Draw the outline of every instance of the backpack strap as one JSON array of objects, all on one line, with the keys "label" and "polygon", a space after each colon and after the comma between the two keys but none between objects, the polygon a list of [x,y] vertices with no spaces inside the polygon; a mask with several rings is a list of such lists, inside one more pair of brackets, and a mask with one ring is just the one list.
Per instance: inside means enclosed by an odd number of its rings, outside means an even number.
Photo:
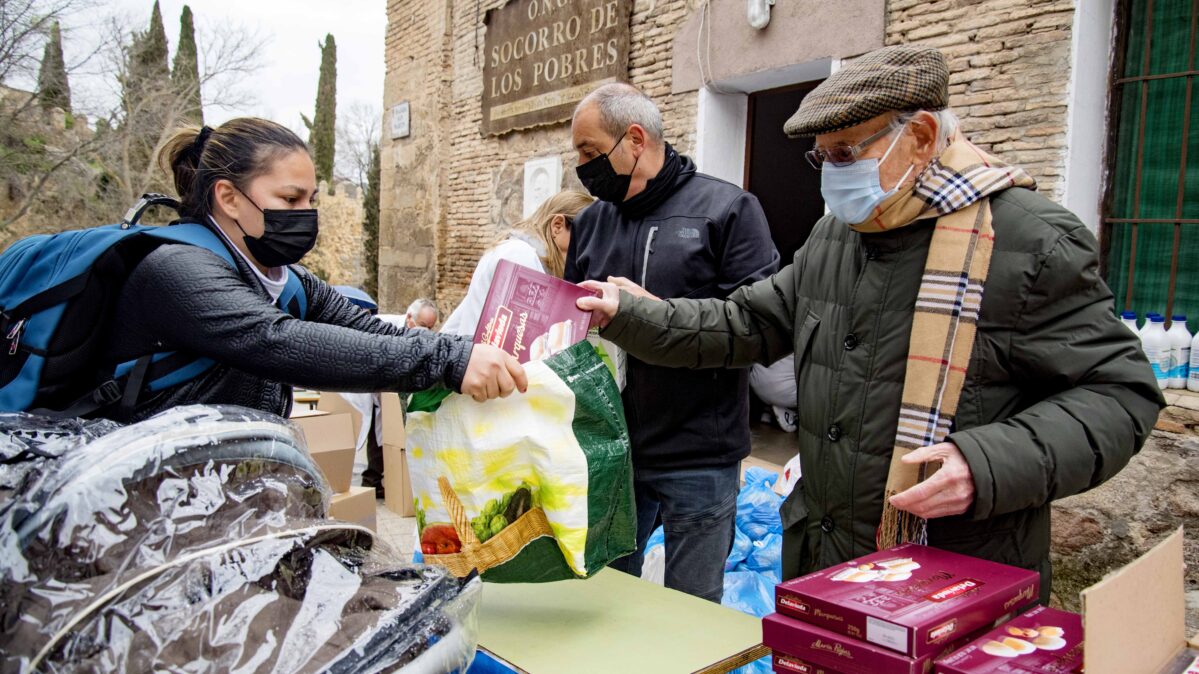
[{"label": "backpack strap", "polygon": [[[124,379],[121,409],[126,417],[131,414],[141,391],[156,392],[173,387],[196,378],[217,364],[210,358],[193,356],[179,352],[171,351],[156,353],[121,363],[115,368],[112,382],[117,384]],[[148,232],[152,236],[172,242],[199,246],[215,253],[236,270],[237,266],[231,253],[224,243],[212,230],[198,223],[180,223]],[[290,268],[286,268],[287,280],[276,306],[289,315],[302,320],[306,317],[308,304],[306,294],[298,274]]]},{"label": "backpack strap", "polygon": [[284,288],[277,302],[277,306],[285,312],[301,320],[306,319],[307,309],[307,298],[301,281],[296,273],[290,267],[286,268],[287,278]]}]

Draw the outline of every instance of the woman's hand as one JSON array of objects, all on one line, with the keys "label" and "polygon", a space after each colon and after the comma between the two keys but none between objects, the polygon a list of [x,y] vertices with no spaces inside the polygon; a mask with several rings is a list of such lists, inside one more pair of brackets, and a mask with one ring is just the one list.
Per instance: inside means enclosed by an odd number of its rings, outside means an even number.
[{"label": "woman's hand", "polygon": [[480,344],[473,347],[461,388],[462,393],[470,396],[479,402],[510,395],[515,390],[526,393],[528,385],[526,373],[516,358],[493,346]]}]

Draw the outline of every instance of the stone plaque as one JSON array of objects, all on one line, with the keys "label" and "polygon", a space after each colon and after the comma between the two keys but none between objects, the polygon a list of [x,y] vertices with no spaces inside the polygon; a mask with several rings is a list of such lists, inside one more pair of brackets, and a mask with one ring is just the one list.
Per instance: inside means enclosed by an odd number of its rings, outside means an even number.
[{"label": "stone plaque", "polygon": [[395,139],[408,137],[410,134],[410,106],[408,101],[403,101],[393,107],[391,113],[391,138]]},{"label": "stone plaque", "polygon": [[527,219],[544,202],[555,194],[561,189],[562,173],[562,161],[557,155],[532,159],[525,162],[524,167],[523,202],[522,217]]},{"label": "stone plaque", "polygon": [[502,7],[488,11],[485,18],[486,30],[481,132],[497,135],[513,130],[568,120],[576,103],[599,84],[627,80],[630,22],[633,0],[513,0]]}]

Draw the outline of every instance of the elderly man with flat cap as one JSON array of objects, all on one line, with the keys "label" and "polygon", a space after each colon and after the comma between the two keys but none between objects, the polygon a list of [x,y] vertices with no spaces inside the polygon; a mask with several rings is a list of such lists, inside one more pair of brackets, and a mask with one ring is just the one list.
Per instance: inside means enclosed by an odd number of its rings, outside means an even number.
[{"label": "elderly man with flat cap", "polygon": [[675,366],[743,367],[795,354],[802,481],[783,505],[785,579],[909,540],[1041,572],[1043,601],[1049,597],[1050,502],[1095,487],[1122,469],[1145,441],[1164,402],[1136,337],[1121,325],[1114,312],[1112,294],[1099,275],[1095,237],[1073,214],[1036,192],[1032,178],[968,142],[948,106],[947,62],[936,49],[895,45],[867,54],[834,74],[809,94],[784,129],[790,137],[816,137],[807,159],[820,174],[828,211],[791,264],[769,278],[734,292],[728,299],[654,301],[632,286],[593,283],[603,297],[580,300],[580,307],[593,310],[603,335],[645,361]]}]

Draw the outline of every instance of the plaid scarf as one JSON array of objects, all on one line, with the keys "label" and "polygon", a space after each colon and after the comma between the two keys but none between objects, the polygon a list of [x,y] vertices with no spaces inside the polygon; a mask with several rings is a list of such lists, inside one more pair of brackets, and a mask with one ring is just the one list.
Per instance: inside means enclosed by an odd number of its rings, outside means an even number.
[{"label": "plaid scarf", "polygon": [[957,135],[940,156],[932,160],[911,188],[894,195],[878,207],[870,220],[851,227],[860,232],[880,232],[902,227],[923,219],[937,217],[915,306],[900,414],[884,497],[882,518],[877,537],[878,548],[885,549],[906,542],[927,543],[926,521],[891,506],[888,499],[928,477],[925,465],[902,464],[901,458],[916,449],[944,441],[953,423],[975,339],[977,322],[994,243],[989,196],[1014,186],[1035,188],[1035,182],[1022,169],[1006,165]]}]

